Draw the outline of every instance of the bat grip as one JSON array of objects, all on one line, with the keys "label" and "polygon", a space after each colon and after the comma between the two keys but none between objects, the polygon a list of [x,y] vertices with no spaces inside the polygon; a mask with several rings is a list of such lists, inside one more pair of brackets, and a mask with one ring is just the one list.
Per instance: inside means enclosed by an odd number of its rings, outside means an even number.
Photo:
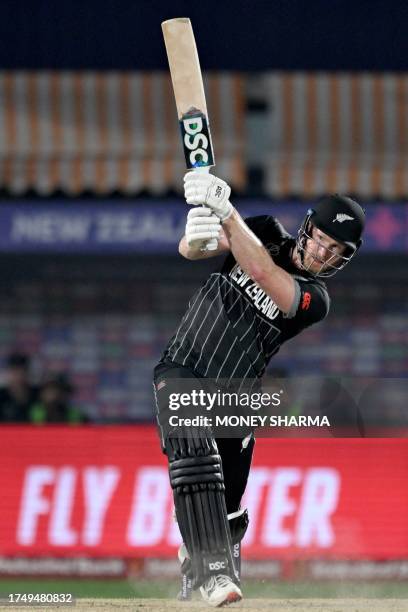
[{"label": "bat grip", "polygon": [[[217,250],[218,246],[218,242],[217,239],[211,239],[205,244],[204,251],[212,251]],[[211,168],[208,166],[205,166],[201,167],[197,167],[193,170],[198,171],[204,173],[209,173]]]}]

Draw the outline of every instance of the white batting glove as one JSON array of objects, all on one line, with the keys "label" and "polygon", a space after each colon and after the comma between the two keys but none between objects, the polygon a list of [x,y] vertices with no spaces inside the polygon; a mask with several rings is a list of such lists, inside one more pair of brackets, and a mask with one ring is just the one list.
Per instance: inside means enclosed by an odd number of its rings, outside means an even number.
[{"label": "white batting glove", "polygon": [[208,243],[214,239],[219,240],[221,229],[221,220],[207,207],[198,207],[190,210],[187,216],[187,222],[185,232],[186,241],[189,247],[198,248],[202,250],[206,250]]},{"label": "white batting glove", "polygon": [[233,207],[229,200],[231,190],[227,183],[212,174],[194,171],[189,171],[184,177],[184,192],[187,203],[193,205],[205,205],[209,207],[221,221],[226,220],[232,213]]}]

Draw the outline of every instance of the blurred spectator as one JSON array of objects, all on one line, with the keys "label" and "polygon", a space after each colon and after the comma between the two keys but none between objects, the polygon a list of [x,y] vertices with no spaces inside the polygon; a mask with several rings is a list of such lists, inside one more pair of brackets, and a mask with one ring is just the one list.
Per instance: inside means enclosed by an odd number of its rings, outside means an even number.
[{"label": "blurred spectator", "polygon": [[28,422],[30,407],[35,403],[38,397],[38,388],[30,384],[29,373],[29,359],[27,355],[20,353],[13,353],[8,356],[6,363],[5,380],[5,386],[0,389],[0,422]]},{"label": "blurred spectator", "polygon": [[45,379],[40,388],[38,402],[31,406],[29,417],[30,422],[34,424],[59,423],[77,424],[87,422],[87,417],[83,414],[79,408],[71,404],[71,399],[74,389],[66,375],[62,373],[51,373]]}]

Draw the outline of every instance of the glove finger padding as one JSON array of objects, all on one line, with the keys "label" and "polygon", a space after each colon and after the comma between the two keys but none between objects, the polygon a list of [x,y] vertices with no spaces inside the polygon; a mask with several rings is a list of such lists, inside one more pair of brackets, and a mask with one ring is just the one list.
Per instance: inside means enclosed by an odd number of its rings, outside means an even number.
[{"label": "glove finger padding", "polygon": [[212,225],[197,225],[188,229],[188,236],[193,236],[191,237],[196,238],[197,234],[207,234],[212,238],[220,238],[220,232],[219,228],[215,227]]},{"label": "glove finger padding", "polygon": [[202,206],[190,210],[187,216],[187,219],[190,219],[194,217],[198,217],[200,216],[207,217],[211,217],[212,214],[213,216],[213,212],[207,207]]},{"label": "glove finger padding", "polygon": [[208,184],[216,181],[217,183],[226,187],[228,186],[224,180],[219,178],[213,174],[209,173],[204,173],[197,171],[192,170],[187,172],[184,176],[183,181],[184,179],[185,186],[192,183],[199,183]]},{"label": "glove finger padding", "polygon": [[197,226],[189,229],[188,233],[188,237],[192,237],[192,238],[196,239],[197,235],[203,236],[204,234],[210,238],[220,238],[220,230],[211,226],[207,226],[203,225],[201,226]]},{"label": "glove finger padding", "polygon": [[188,193],[190,194],[185,193],[185,197],[187,204],[192,205],[201,205],[204,203],[205,199],[205,193],[199,193],[196,192],[192,193]]},{"label": "glove finger padding", "polygon": [[191,235],[190,236],[186,238],[187,242],[188,245],[192,247],[200,247],[204,245],[210,240],[214,239],[218,239],[218,235],[217,234],[213,234],[209,232],[201,232],[203,233],[198,233]]},{"label": "glove finger padding", "polygon": [[185,197],[193,197],[197,196],[201,193],[205,194],[206,190],[205,186],[201,186],[196,184],[192,184],[185,187],[184,192]]},{"label": "glove finger padding", "polygon": [[191,205],[206,205],[222,220],[227,219],[232,213],[233,208],[229,200],[231,190],[226,182],[213,175],[196,172],[192,171],[187,173],[184,178],[184,193],[187,203]]},{"label": "glove finger padding", "polygon": [[185,233],[187,243],[189,246],[200,247],[205,245],[209,241],[214,239],[218,240],[220,236],[221,226],[219,218],[213,214],[211,210],[205,207],[199,207],[191,210],[188,215]]},{"label": "glove finger padding", "polygon": [[221,223],[219,219],[219,218],[214,215],[213,217],[197,217],[194,219],[188,219],[187,222],[186,227],[192,227],[195,225],[217,225],[221,228]]}]

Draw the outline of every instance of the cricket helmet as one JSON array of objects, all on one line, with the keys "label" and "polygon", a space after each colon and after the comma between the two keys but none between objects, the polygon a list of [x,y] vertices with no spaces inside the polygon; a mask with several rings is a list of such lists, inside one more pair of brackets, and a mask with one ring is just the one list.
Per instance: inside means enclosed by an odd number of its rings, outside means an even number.
[{"label": "cricket helmet", "polygon": [[[361,246],[365,220],[365,213],[363,208],[354,200],[346,196],[335,194],[320,200],[314,207],[309,209],[299,230],[296,244],[300,257],[302,268],[309,271],[304,262],[304,257],[307,240],[312,240],[319,246],[318,240],[311,235],[314,227],[346,247],[344,251],[340,256],[335,250],[327,249],[332,255],[322,265],[320,270],[314,275],[321,277],[333,276],[336,272],[344,268]],[[315,256],[314,261],[320,261]]]}]

